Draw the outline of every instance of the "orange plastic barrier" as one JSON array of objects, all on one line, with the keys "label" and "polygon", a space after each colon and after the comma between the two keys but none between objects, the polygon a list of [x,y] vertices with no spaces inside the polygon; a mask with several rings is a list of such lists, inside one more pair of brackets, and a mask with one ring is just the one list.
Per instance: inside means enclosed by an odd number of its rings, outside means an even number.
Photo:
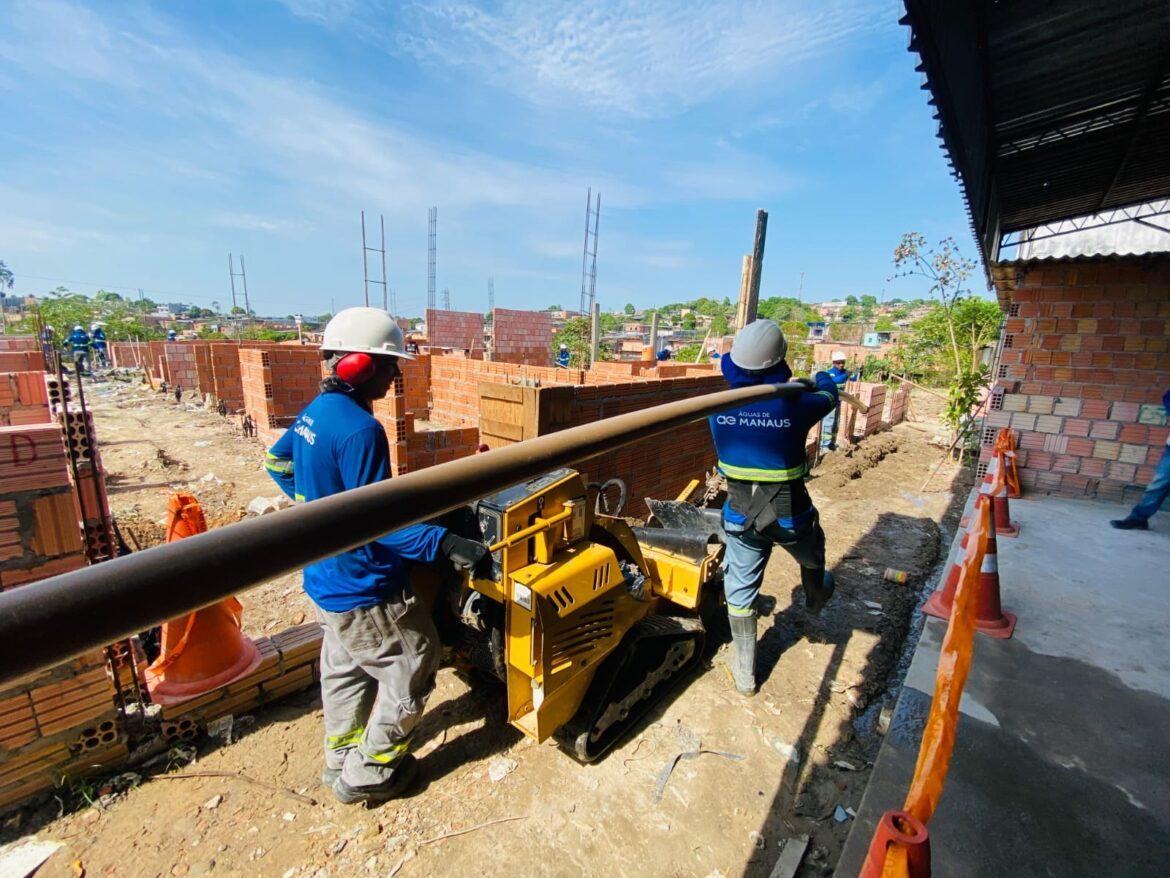
[{"label": "orange plastic barrier", "polygon": [[981,601],[983,566],[994,527],[991,495],[981,493],[976,500],[975,510],[957,580],[948,627],[940,650],[935,691],[922,739],[914,775],[902,811],[887,811],[878,825],[859,878],[927,878],[930,874],[929,835],[926,826],[933,815],[941,797],[953,751],[959,715],[959,704],[971,665],[978,605]]},{"label": "orange plastic barrier", "polygon": [[[241,633],[242,605],[234,596],[163,625],[161,654],[143,673],[152,701],[165,706],[176,704],[219,687],[254,670],[262,659],[255,644]],[[206,531],[206,520],[196,498],[189,494],[174,494],[169,501],[170,520],[167,531],[167,543]]]}]

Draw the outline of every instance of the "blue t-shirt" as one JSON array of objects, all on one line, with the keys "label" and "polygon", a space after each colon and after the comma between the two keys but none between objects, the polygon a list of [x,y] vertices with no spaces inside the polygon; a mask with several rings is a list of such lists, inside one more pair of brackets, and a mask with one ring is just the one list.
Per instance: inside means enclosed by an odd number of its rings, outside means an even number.
[{"label": "blue t-shirt", "polygon": [[[295,500],[308,502],[390,478],[389,446],[383,426],[355,400],[343,392],[322,393],[301,412],[296,421],[269,450],[265,467],[283,491]],[[446,528],[428,525],[415,525],[394,532],[364,546],[305,567],[303,585],[313,602],[328,612],[342,612],[381,603],[408,583],[408,561],[435,561]]]}]

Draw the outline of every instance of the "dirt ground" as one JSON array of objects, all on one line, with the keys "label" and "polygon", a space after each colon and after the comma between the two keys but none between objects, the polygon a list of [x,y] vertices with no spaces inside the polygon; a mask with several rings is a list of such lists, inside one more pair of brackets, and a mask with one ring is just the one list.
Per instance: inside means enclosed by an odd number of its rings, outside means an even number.
[{"label": "dirt ground", "polygon": [[[838,592],[819,618],[800,609],[797,566],[780,550],[769,563],[763,591],[776,605],[761,623],[760,694],[749,700],[735,695],[725,663],[726,645],[600,763],[583,767],[551,745],[535,745],[502,720],[503,689],[442,671],[419,733],[420,781],[410,797],[373,810],[339,806],[318,782],[321,756],[320,700],[308,692],[259,713],[233,744],[203,743],[196,762],[151,777],[102,807],[77,807],[61,816],[55,802],[7,819],[0,842],[28,833],[65,843],[38,874],[49,876],[108,875],[254,875],[295,876],[466,874],[768,876],[786,837],[811,836],[799,875],[831,874],[881,738],[873,729],[922,584],[957,517],[955,498],[966,492],[965,473],[947,463],[923,493],[918,490],[943,453],[926,442],[935,430],[928,419],[923,430],[907,424],[868,440],[852,454],[831,454],[809,482],[824,523]],[[136,384],[95,386],[91,396],[116,519],[145,545],[159,540],[168,491],[189,489],[205,504],[210,520],[224,524],[239,517],[249,499],[278,493],[261,468],[262,447],[229,422],[197,405],[157,396]],[[247,630],[260,633],[300,622],[310,608],[294,575],[242,595]],[[657,800],[665,766],[697,745],[714,752],[678,761]],[[882,580],[887,566],[909,573],[906,585]],[[930,409],[930,399],[914,399],[919,418]]]}]

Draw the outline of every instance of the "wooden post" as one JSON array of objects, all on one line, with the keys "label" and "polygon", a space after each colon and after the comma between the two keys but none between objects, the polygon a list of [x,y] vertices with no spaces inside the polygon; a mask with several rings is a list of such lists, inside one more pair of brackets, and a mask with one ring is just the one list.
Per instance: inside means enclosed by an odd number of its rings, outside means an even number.
[{"label": "wooden post", "polygon": [[747,305],[744,316],[744,326],[756,320],[759,297],[768,213],[762,209],[757,209],[756,225],[748,290]]},{"label": "wooden post", "polygon": [[659,316],[657,311],[654,311],[652,315],[649,333],[649,345],[656,357],[658,350],[658,338]]},{"label": "wooden post", "polygon": [[591,317],[590,342],[590,365],[591,367],[597,363],[599,359],[600,341],[600,308],[599,303],[594,302]]},{"label": "wooden post", "polygon": [[737,308],[735,328],[738,333],[749,321],[745,319],[747,313],[752,260],[750,253],[743,256],[741,271],[741,280]]}]

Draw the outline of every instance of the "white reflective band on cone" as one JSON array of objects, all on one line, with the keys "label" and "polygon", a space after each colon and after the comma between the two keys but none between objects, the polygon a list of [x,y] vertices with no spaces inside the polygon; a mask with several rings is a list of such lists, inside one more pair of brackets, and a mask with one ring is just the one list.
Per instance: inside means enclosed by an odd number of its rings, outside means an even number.
[{"label": "white reflective band on cone", "polygon": [[988,553],[984,555],[981,567],[981,573],[998,573],[997,554]]}]

